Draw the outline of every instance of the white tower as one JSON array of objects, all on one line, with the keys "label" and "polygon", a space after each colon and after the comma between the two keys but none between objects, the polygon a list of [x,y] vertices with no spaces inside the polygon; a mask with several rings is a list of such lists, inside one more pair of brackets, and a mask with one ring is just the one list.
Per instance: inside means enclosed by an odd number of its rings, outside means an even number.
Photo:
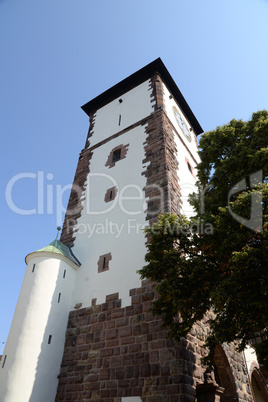
[{"label": "white tower", "polygon": [[136,271],[144,265],[144,256],[146,252],[146,240],[142,228],[152,222],[160,212],[186,213],[191,216],[192,210],[187,201],[188,194],[195,190],[195,167],[199,160],[196,135],[203,131],[173,80],[160,59],[158,59],[94,99],[82,107],[90,118],[90,126],[86,145],[80,156],[64,224],[61,241],[71,247],[81,262],[81,266],[76,275],[73,305],[89,306],[94,298],[98,304],[104,302],[107,294],[118,293],[124,307],[130,303],[129,290],[140,285],[140,279]]},{"label": "white tower", "polygon": [[[0,400],[6,402],[88,401],[93,402],[107,401],[152,402],[195,401],[197,384],[201,382],[204,369],[201,365],[202,347],[208,324],[201,324],[180,344],[168,340],[159,320],[149,313],[150,306],[157,296],[154,291],[154,285],[148,281],[141,282],[137,272],[144,264],[147,242],[142,228],[155,221],[159,213],[193,214],[187,198],[195,189],[195,168],[199,160],[196,136],[202,132],[200,125],[161,60],[157,59],[86,104],[82,108],[89,117],[90,125],[85,147],[80,154],[60,241],[56,240],[47,247],[26,256],[27,269],[0,369]],[[215,361],[218,382],[210,385],[227,400],[252,401],[247,386],[243,357],[235,352],[233,345],[226,345],[217,349]]]},{"label": "white tower", "polygon": [[54,400],[58,382],[57,377],[63,353],[67,318],[71,307],[72,293],[76,270],[79,268],[80,264],[69,248],[56,239],[50,245],[32,253],[26,256],[27,268],[4,352],[0,374],[0,400],[4,402],[20,402],[33,401],[46,402]]},{"label": "white tower", "polygon": [[[173,394],[194,401],[194,384],[200,380],[202,371],[200,367],[201,349],[195,347],[202,344],[201,329],[192,337],[179,360],[174,358],[160,329],[156,332],[156,322],[146,316],[153,293],[143,287],[137,272],[144,264],[146,249],[146,239],[142,228],[155,221],[158,214],[166,212],[193,214],[186,197],[195,190],[195,168],[198,162],[197,135],[201,133],[202,129],[162,61],[157,59],[86,104],[82,108],[89,117],[90,125],[85,147],[80,154],[60,241],[56,240],[47,247],[26,256],[27,270],[0,369],[1,402],[46,402],[55,400],[59,374],[60,381],[56,400],[103,400],[107,396],[108,400],[136,401],[150,393],[157,392],[161,401],[169,401]],[[221,350],[218,354],[230,372],[233,362],[238,361],[241,369],[243,363],[230,348],[230,359],[225,356],[225,351]],[[235,399],[237,383],[244,391],[240,374],[233,369],[234,381],[228,385],[228,397]],[[184,384],[189,381],[185,387],[177,384],[179,376],[183,377]],[[191,361],[189,350],[194,350]],[[137,323],[143,319],[143,328]],[[159,381],[163,375],[166,383]],[[143,316],[139,317],[139,311],[143,311]],[[69,312],[69,325],[66,333]],[[223,372],[225,367],[219,364]],[[65,351],[63,355],[66,334]]]},{"label": "white tower", "polygon": [[107,295],[118,294],[123,306],[131,304],[129,290],[140,286],[140,278],[136,271],[143,266],[146,249],[146,240],[142,228],[154,221],[160,212],[191,213],[187,200],[188,194],[194,190],[195,178],[194,170],[198,160],[196,135],[203,131],[161,60],[157,59],[88,103],[82,107],[90,119],[90,126],[85,147],[80,155],[60,241],[56,240],[46,247],[26,256],[27,269],[3,357],[0,373],[1,402],[47,402],[55,399],[69,310],[91,306],[92,300],[98,304],[105,302]]}]

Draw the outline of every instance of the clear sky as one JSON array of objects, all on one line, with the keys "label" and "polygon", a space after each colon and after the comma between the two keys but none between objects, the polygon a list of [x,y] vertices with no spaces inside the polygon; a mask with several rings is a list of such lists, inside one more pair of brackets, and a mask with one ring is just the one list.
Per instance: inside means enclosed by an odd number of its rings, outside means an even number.
[{"label": "clear sky", "polygon": [[[253,112],[268,108],[268,0],[260,0],[60,0],[0,0],[0,110],[1,156],[1,216],[2,220],[1,241],[0,342],[0,355],[6,340],[26,268],[24,260],[27,254],[45,246],[55,239],[57,226],[63,217],[56,208],[56,193],[72,183],[80,151],[84,146],[88,128],[88,118],[80,106],[160,56],[204,129],[208,131],[229,121],[233,118],[248,120]],[[53,202],[47,203],[48,192],[54,192]],[[67,204],[69,191],[64,191],[63,206]],[[22,214],[20,210],[29,210],[29,215]]]}]

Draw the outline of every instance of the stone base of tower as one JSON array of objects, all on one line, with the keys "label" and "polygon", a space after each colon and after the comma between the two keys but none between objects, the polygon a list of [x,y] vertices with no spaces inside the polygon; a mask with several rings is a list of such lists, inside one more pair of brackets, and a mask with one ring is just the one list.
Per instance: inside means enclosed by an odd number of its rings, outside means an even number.
[{"label": "stone base of tower", "polygon": [[[153,316],[149,311],[155,298],[154,285],[148,281],[143,281],[141,288],[129,290],[132,301],[130,306],[122,308],[118,294],[108,295],[105,303],[97,306],[93,299],[91,307],[81,309],[70,312],[64,352],[59,379],[56,401],[92,401],[117,402],[131,400],[135,396],[144,402],[193,402],[198,401],[196,394],[196,385],[203,382],[204,369],[201,365],[201,358],[206,354],[203,345],[208,326],[205,320],[195,327],[187,338],[178,343],[167,338],[167,331],[162,328],[160,319]],[[230,383],[232,376],[234,384],[227,384],[228,389],[226,397],[230,396],[239,401],[252,401],[246,375],[245,367],[242,356],[234,351],[234,347],[228,346],[222,362],[218,361],[220,366],[226,365]],[[221,366],[219,377],[223,377]]]}]

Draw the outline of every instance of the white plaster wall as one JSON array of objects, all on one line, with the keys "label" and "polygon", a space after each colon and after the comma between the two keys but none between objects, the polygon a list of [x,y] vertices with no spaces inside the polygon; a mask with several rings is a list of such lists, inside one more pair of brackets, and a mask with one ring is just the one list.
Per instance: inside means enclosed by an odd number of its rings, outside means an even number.
[{"label": "white plaster wall", "polygon": [[[182,213],[189,217],[193,216],[193,209],[188,200],[188,195],[196,191],[195,182],[196,184],[196,164],[200,162],[200,159],[198,153],[198,148],[194,137],[195,133],[190,131],[192,140],[190,141],[186,138],[174,114],[173,109],[174,105],[179,110],[184,118],[188,128],[190,129],[190,125],[180,108],[173,97],[170,98],[170,93],[164,83],[164,101],[166,113],[173,124],[175,128],[174,137],[177,149],[177,158],[179,165],[177,172],[179,179],[179,184],[181,189],[182,209]],[[186,159],[186,157],[193,169],[193,174],[189,171]]]},{"label": "white plaster wall", "polygon": [[178,123],[173,111],[173,107],[175,106],[181,113],[184,117],[185,121],[189,130],[191,126],[188,121],[182,112],[179,106],[173,97],[170,99],[171,94],[165,85],[166,84],[163,84],[164,88],[164,101],[166,112],[169,118],[173,124],[176,130],[190,152],[197,161],[199,161],[198,152],[197,154],[198,149],[194,137],[194,131],[190,132],[192,138],[190,142],[185,136],[179,124]]},{"label": "white plaster wall", "polygon": [[[195,160],[193,159],[191,155],[183,145],[181,141],[179,136],[174,132],[174,137],[177,149],[177,157],[179,165],[178,167],[177,174],[179,178],[179,183],[181,191],[182,208],[181,212],[188,217],[192,217],[194,213],[193,208],[189,203],[188,198],[191,193],[197,191],[196,184],[196,175],[197,173],[195,168],[196,164]],[[193,175],[190,171],[187,164],[186,157],[193,169]]]},{"label": "white plaster wall", "polygon": [[[58,257],[44,256],[39,253],[32,253],[28,258],[28,264],[4,353],[7,357],[4,368],[0,368],[0,379],[1,401],[6,402],[45,402],[54,400],[57,387],[57,375],[59,374],[64,345],[65,335],[75,272],[67,263]],[[52,335],[52,342],[48,344],[48,335]],[[58,293],[61,293],[60,303],[58,303]],[[63,279],[63,271],[66,270],[66,275]],[[36,269],[32,272],[33,263]]]},{"label": "white plaster wall", "polygon": [[[129,91],[120,97],[112,101],[97,111],[94,126],[94,133],[90,140],[90,147],[100,142],[114,134],[124,129],[149,115],[153,112],[153,105],[151,96],[152,90],[149,86],[149,80],[148,80]],[[121,121],[119,126],[119,115],[121,115]],[[123,103],[119,103],[119,99],[123,99]]]},{"label": "white plaster wall", "polygon": [[[124,306],[130,304],[129,289],[140,286],[140,279],[136,271],[144,265],[144,256],[146,252],[145,241],[145,236],[140,227],[147,225],[145,210],[147,206],[144,201],[143,190],[146,184],[146,177],[141,174],[147,167],[141,162],[145,158],[144,145],[146,138],[145,127],[139,126],[104,144],[93,151],[87,185],[86,201],[81,217],[78,221],[76,239],[73,251],[78,256],[82,265],[77,273],[75,294],[73,305],[82,302],[84,307],[90,305],[93,298],[97,298],[97,303],[105,302],[106,295],[118,292]],[[126,157],[118,162],[111,169],[105,166],[108,157],[112,149],[120,144],[129,145]],[[109,264],[110,270],[99,273],[97,264],[100,255],[112,253],[112,259]],[[118,193],[116,199],[108,203],[104,202],[106,190],[114,186],[118,186]],[[127,200],[123,197],[133,197]]]},{"label": "white plaster wall", "polygon": [[[92,299],[97,298],[97,303],[105,302],[106,295],[118,292],[124,306],[130,304],[129,289],[140,286],[140,279],[136,271],[144,265],[144,257],[146,252],[144,232],[140,229],[147,225],[145,210],[143,190],[146,184],[146,178],[140,174],[147,168],[141,162],[145,158],[144,145],[146,138],[145,128],[139,126],[108,142],[95,149],[90,164],[90,173],[87,180],[84,208],[76,226],[77,230],[75,244],[73,250],[75,255],[79,256],[82,265],[77,275],[73,304],[82,303],[82,308],[91,305]],[[149,80],[142,84],[122,96],[122,103],[117,99],[97,111],[90,147],[95,144],[138,121],[153,112],[153,104],[150,97],[152,92],[149,88]],[[186,157],[194,168],[198,159],[196,141],[188,142],[181,130],[173,113],[172,106],[176,105],[174,99],[169,99],[169,92],[165,86],[165,103],[167,113],[177,130],[175,137],[178,154],[179,167],[178,171],[179,183],[182,191],[183,211],[189,217],[194,212],[188,202],[188,195],[194,191],[196,179],[187,166]],[[126,158],[119,161],[110,169],[105,166],[111,150],[120,144],[129,145]],[[99,273],[97,263],[100,256],[108,253],[112,253],[112,259],[109,263],[109,270]],[[115,200],[108,203],[104,203],[106,190],[117,185],[119,192]],[[119,114],[121,114],[121,126],[117,125]],[[125,196],[136,197],[136,200],[130,199],[126,201]]]},{"label": "white plaster wall", "polygon": [[248,373],[251,373],[251,367],[252,363],[256,363],[258,362],[255,350],[251,347],[249,346],[248,345],[244,351],[244,354],[247,367]]}]

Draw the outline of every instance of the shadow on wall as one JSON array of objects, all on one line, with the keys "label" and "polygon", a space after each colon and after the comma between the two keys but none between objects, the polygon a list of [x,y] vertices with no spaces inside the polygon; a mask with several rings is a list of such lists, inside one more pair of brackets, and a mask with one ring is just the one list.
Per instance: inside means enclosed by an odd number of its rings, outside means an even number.
[{"label": "shadow on wall", "polygon": [[236,386],[234,377],[229,363],[226,355],[221,345],[217,345],[215,349],[214,359],[215,375],[215,379],[218,385],[224,388],[223,399],[225,401],[231,400],[234,401],[238,400],[238,396],[236,390]]},{"label": "shadow on wall", "polygon": [[264,378],[263,374],[256,363],[253,363],[251,369],[250,368],[251,374],[251,386],[254,397],[256,401],[257,402],[267,402],[268,400],[268,388],[266,383],[266,379]]},{"label": "shadow on wall", "polygon": [[59,261],[59,269],[51,304],[50,312],[44,334],[43,341],[41,346],[36,369],[36,374],[34,384],[29,402],[44,402],[53,401],[55,398],[58,380],[57,375],[59,374],[61,361],[64,348],[65,335],[70,305],[71,292],[66,288],[67,275],[71,273],[66,270],[66,265],[63,261]]}]

